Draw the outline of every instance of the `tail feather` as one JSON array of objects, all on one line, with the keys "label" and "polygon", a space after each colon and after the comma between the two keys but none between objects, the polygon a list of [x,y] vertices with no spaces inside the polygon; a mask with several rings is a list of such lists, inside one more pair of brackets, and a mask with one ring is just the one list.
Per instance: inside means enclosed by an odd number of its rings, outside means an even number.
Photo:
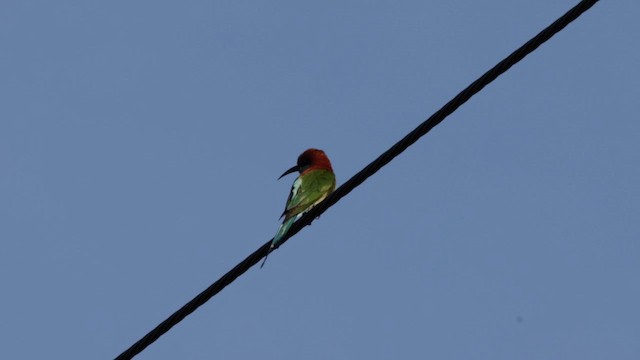
[{"label": "tail feather", "polygon": [[260,268],[262,268],[266,262],[268,256],[274,248],[278,246],[281,240],[286,234],[295,221],[296,221],[304,214],[301,213],[289,219],[284,221],[280,226],[277,232],[272,241],[271,245],[267,254],[264,259],[263,263],[261,264]]},{"label": "tail feather", "polygon": [[286,234],[295,221],[297,220],[299,216],[295,216],[283,222],[280,226],[272,242],[272,248],[274,248],[278,246],[281,241],[281,240]]},{"label": "tail feather", "polygon": [[271,244],[267,253],[267,255],[265,255],[265,257],[260,267],[261,268],[263,267],[266,262],[266,261],[268,257],[268,256],[272,250],[273,248],[273,244]]}]

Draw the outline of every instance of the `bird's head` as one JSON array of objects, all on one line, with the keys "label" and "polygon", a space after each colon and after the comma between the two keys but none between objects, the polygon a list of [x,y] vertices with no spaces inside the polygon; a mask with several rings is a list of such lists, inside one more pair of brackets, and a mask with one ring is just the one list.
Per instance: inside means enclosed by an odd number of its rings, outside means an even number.
[{"label": "bird's head", "polygon": [[326,155],[322,150],[312,148],[305,151],[298,157],[297,164],[283,173],[279,178],[280,179],[286,175],[297,171],[298,172],[302,173],[306,170],[311,169],[324,169],[332,171],[331,163]]}]

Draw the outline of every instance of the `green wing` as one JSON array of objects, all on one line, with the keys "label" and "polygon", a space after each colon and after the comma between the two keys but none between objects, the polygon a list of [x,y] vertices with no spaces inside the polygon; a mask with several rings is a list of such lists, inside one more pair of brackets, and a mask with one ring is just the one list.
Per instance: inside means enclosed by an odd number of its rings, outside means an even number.
[{"label": "green wing", "polygon": [[283,215],[286,220],[311,208],[326,198],[335,188],[335,176],[333,172],[325,169],[314,169],[303,173],[294,181]]}]

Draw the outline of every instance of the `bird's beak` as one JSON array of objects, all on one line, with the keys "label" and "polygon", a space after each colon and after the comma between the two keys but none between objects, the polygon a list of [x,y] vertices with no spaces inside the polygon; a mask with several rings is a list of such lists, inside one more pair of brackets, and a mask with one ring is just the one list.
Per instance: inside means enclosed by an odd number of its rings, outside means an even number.
[{"label": "bird's beak", "polygon": [[291,173],[299,171],[299,169],[300,169],[298,165],[296,165],[294,166],[283,173],[278,179],[278,180],[286,175],[290,174]]}]

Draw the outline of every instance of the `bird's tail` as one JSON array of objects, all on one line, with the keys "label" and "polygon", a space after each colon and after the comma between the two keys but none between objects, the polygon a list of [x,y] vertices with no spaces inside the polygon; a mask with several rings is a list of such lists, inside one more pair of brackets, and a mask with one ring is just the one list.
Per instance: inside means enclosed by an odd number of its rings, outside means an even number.
[{"label": "bird's tail", "polygon": [[264,259],[260,267],[261,268],[263,267],[266,262],[266,261],[268,257],[268,256],[273,249],[273,243],[272,243],[268,250],[267,254],[266,254]]},{"label": "bird's tail", "polygon": [[266,262],[267,258],[271,251],[278,246],[281,240],[286,234],[295,221],[299,219],[302,215],[302,213],[284,221],[280,226],[277,232],[272,241],[271,245],[265,258],[260,268],[262,268]]},{"label": "bird's tail", "polygon": [[282,239],[286,234],[295,221],[299,218],[301,214],[299,214],[283,222],[280,226],[272,242],[272,246],[270,247],[274,248],[278,246]]}]

